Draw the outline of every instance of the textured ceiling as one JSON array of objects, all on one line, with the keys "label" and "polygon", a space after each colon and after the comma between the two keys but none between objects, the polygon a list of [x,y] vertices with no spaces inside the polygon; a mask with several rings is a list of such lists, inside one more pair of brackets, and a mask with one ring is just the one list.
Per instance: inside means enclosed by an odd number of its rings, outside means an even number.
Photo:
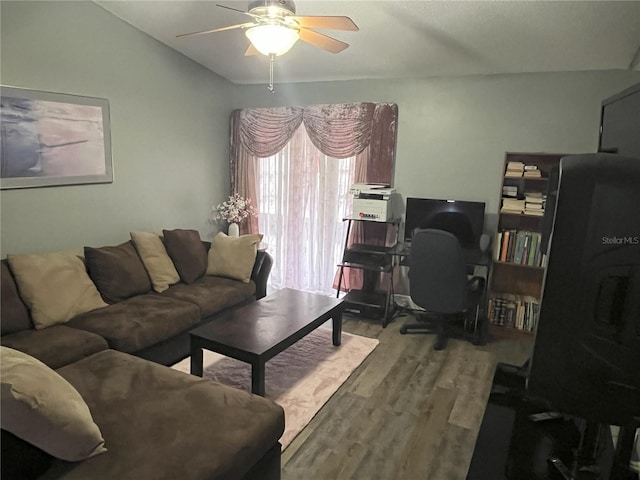
[{"label": "textured ceiling", "polygon": [[[357,79],[377,79],[533,72],[604,70],[608,69],[639,70],[640,32],[640,1],[436,1],[329,1],[297,0],[297,15],[347,15],[361,28],[359,32],[321,31],[350,44],[349,48],[338,54],[332,54],[299,41],[288,54],[276,58],[276,82],[297,82]],[[241,29],[177,39],[178,34],[217,28],[250,21],[248,16],[215,6],[219,3],[242,10],[247,10],[248,1],[126,1],[95,1],[116,16],[230,81],[239,84],[265,83],[268,78],[268,58],[263,56],[244,57],[249,42]]]}]

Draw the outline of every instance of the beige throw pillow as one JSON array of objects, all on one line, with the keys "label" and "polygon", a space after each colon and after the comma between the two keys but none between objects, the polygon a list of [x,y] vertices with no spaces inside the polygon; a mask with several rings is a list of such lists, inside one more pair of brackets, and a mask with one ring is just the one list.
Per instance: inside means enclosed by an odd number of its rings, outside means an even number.
[{"label": "beige throw pillow", "polygon": [[151,280],[153,288],[156,292],[160,293],[166,290],[172,285],[180,281],[179,275],[159,235],[151,232],[131,232],[130,234],[138,253],[141,258],[144,265]]},{"label": "beige throw pillow", "polygon": [[206,274],[226,277],[239,280],[245,283],[249,283],[255,261],[257,252],[257,247],[263,238],[263,234],[254,234],[244,235],[237,237],[230,237],[220,231],[214,238],[208,254],[208,264]]},{"label": "beige throw pillow", "polygon": [[58,252],[45,254],[8,255],[7,259],[14,276],[21,297],[30,310],[35,329],[42,329],[55,324],[64,323],[79,314],[107,306],[87,273],[83,260],[77,256],[67,252]]},{"label": "beige throw pillow", "polygon": [[1,428],[12,433],[23,440],[58,458],[68,461],[80,461],[106,451],[102,434],[93,419],[86,403],[75,388],[53,370],[29,355],[7,347],[0,347],[1,377],[0,391],[1,405]]}]

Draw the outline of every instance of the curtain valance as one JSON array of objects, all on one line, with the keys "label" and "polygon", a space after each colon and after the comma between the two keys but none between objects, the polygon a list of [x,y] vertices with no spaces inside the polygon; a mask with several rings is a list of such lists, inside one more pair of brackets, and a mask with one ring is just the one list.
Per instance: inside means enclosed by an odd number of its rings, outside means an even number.
[{"label": "curtain valance", "polygon": [[366,102],[359,103],[318,105],[303,107],[253,108],[233,111],[231,120],[232,152],[241,146],[254,156],[264,158],[275,154],[285,146],[302,122],[312,142],[323,154],[336,158],[345,158],[360,154],[366,147],[371,146],[370,156],[377,159],[379,155],[391,155],[391,161],[383,161],[387,167],[392,165],[395,148],[397,105],[391,104]]},{"label": "curtain valance", "polygon": [[300,125],[303,119],[303,109],[298,107],[278,107],[276,108],[256,108],[237,110],[232,114],[232,122],[235,115],[238,121],[237,126],[239,135],[238,139],[241,145],[254,155],[262,158],[271,156],[283,149]]}]

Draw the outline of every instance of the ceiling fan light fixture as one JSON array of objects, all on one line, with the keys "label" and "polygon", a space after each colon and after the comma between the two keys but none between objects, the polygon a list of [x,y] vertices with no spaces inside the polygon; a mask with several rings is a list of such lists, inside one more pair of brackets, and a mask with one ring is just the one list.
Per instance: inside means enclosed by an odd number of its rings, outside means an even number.
[{"label": "ceiling fan light fixture", "polygon": [[262,54],[268,56],[272,54],[279,56],[289,51],[299,38],[298,30],[281,25],[263,24],[247,29],[245,33],[248,38],[255,48]]}]

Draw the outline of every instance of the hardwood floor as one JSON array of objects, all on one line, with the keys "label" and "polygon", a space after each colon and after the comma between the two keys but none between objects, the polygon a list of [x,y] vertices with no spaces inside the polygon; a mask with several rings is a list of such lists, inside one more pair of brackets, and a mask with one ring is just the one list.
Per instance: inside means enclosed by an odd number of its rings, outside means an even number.
[{"label": "hardwood floor", "polygon": [[452,339],[444,351],[433,351],[434,336],[417,334],[401,335],[398,327],[413,318],[400,316],[384,330],[379,323],[345,315],[343,331],[379,339],[380,344],[327,403],[310,423],[284,451],[282,456],[283,480],[336,480],[340,479],[385,480],[454,480],[465,479],[489,394],[496,363],[503,362],[520,365],[529,357],[533,338],[522,334],[493,336],[485,346],[475,346],[465,341]]}]

